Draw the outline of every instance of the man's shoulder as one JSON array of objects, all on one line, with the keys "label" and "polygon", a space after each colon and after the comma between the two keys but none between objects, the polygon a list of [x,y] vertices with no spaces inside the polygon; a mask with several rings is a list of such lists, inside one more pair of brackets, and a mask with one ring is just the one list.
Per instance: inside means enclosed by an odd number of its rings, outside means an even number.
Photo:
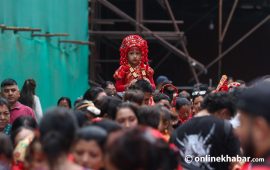
[{"label": "man's shoulder", "polygon": [[33,112],[33,109],[28,106],[27,106],[23,104],[19,103],[19,109],[21,110],[30,111],[28,112]]},{"label": "man's shoulder", "polygon": [[177,136],[181,136],[191,134],[197,134],[207,132],[213,128],[214,126],[214,131],[223,132],[224,132],[224,128],[225,124],[224,120],[219,119],[211,115],[209,116],[194,117],[182,124],[176,129],[176,134]]}]

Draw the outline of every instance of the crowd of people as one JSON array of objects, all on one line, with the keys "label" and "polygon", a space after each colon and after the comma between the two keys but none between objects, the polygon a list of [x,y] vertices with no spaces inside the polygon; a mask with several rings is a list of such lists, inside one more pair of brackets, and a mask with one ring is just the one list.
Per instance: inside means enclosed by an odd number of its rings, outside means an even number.
[{"label": "crowd of people", "polygon": [[[114,74],[115,83],[107,81],[99,86],[88,88],[82,96],[73,102],[67,97],[60,96],[56,106],[43,113],[39,99],[35,93],[36,82],[32,79],[26,80],[21,91],[14,79],[4,79],[1,84],[0,111],[0,170],[99,170],[180,170],[184,169],[193,170],[208,169],[223,170],[270,170],[270,77],[266,76],[248,83],[241,81],[231,81],[224,75],[216,87],[209,87],[204,84],[196,84],[192,90],[178,90],[166,76],[158,76],[155,82],[153,78],[154,71],[148,64],[148,51],[147,42],[138,35],[130,35],[124,39],[120,49],[120,66]],[[222,158],[218,161],[211,158]]]}]

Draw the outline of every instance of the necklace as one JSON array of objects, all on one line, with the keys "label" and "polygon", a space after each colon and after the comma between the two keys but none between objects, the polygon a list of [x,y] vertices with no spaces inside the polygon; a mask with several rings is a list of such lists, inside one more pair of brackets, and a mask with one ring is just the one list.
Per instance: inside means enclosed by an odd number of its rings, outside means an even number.
[{"label": "necklace", "polygon": [[[135,68],[134,70],[134,68],[130,65],[129,64],[129,69],[132,75],[136,80],[139,76],[135,71],[135,70],[136,69],[139,67],[139,65],[135,67]],[[146,75],[146,73],[144,69],[142,69],[141,72],[143,77],[147,76]]]}]

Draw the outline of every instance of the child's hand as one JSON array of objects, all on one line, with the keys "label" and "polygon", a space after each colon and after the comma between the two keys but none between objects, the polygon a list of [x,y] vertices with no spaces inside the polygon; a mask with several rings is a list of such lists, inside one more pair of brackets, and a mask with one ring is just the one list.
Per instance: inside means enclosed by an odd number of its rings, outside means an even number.
[{"label": "child's hand", "polygon": [[133,79],[135,80],[132,80],[129,84],[125,85],[125,89],[127,89],[131,86],[136,83],[137,79]]},{"label": "child's hand", "polygon": [[130,82],[129,86],[130,86],[136,83],[137,81],[137,79],[134,79]]}]

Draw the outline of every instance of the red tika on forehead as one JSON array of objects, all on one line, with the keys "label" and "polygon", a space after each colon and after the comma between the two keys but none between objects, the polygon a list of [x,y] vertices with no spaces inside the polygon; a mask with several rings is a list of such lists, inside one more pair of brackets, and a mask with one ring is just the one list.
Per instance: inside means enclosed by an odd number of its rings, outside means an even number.
[{"label": "red tika on forehead", "polygon": [[142,55],[142,62],[147,64],[148,60],[148,48],[147,41],[143,39],[143,38],[138,35],[129,35],[123,39],[122,44],[120,48],[120,65],[128,65],[127,54],[131,48],[136,47],[141,51]]}]

